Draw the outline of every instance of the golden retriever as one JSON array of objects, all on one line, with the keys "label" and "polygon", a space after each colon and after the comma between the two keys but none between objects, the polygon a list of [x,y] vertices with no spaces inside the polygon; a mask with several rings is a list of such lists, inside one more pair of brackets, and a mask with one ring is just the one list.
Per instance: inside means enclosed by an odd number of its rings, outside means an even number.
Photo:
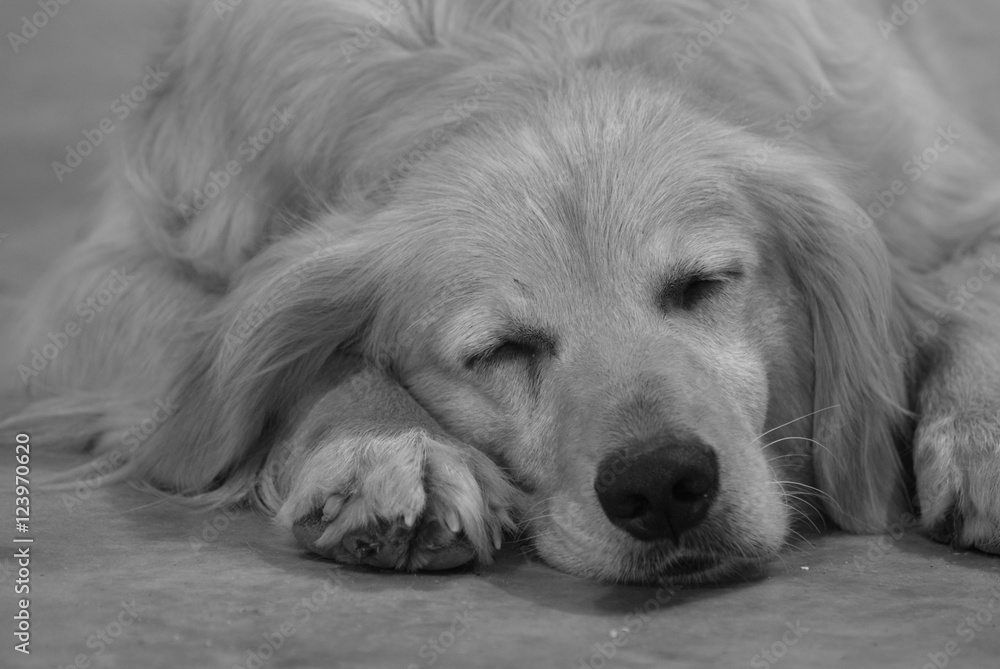
[{"label": "golden retriever", "polygon": [[83,445],[114,474],[206,504],[252,503],[272,514],[313,552],[344,562],[413,570],[489,561],[506,533],[521,532],[545,562],[573,574],[618,582],[705,581],[759,565],[777,555],[801,523],[827,518],[849,532],[881,533],[917,502],[925,529],[936,539],[1000,553],[1000,151],[948,106],[914,62],[889,3],[840,0],[218,0],[188,7],[158,68],[165,74],[133,127],[98,226],[28,299],[13,367],[27,399],[4,429],[31,431],[34,443]]}]

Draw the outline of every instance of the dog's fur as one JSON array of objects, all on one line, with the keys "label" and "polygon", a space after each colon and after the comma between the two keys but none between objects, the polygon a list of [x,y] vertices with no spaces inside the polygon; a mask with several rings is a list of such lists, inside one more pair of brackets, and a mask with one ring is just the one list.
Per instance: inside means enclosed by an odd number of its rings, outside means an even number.
[{"label": "dog's fur", "polygon": [[[360,0],[246,0],[221,16],[204,2],[187,11],[161,67],[169,73],[127,141],[126,158],[97,228],[30,298],[15,363],[28,386],[28,401],[5,429],[34,429],[34,442],[86,444],[126,476],[210,504],[252,502],[275,514],[309,549],[345,561],[411,569],[490,559],[502,531],[520,528],[546,562],[575,574],[616,581],[707,580],[776,556],[800,521],[828,517],[847,531],[879,533],[904,517],[915,485],[923,525],[936,539],[1000,552],[1000,284],[987,268],[1000,251],[1000,151],[947,106],[906,53],[904,40],[879,34],[885,4],[845,0],[419,0],[381,5]],[[600,501],[602,463],[692,445],[718,466],[717,490],[703,520],[648,541],[609,521]],[[80,330],[51,364],[31,368],[32,352],[72,321]],[[936,143],[939,158],[912,184],[904,165]],[[875,204],[895,182],[908,186],[881,210]],[[101,293],[116,268],[127,290]]]}]

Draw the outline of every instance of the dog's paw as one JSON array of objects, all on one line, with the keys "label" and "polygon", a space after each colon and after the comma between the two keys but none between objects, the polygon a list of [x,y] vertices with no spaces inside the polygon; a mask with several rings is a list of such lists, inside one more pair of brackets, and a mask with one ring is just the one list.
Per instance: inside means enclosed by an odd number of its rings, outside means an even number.
[{"label": "dog's paw", "polygon": [[518,493],[492,461],[473,448],[433,436],[420,428],[392,435],[363,435],[332,439],[313,453],[278,513],[278,523],[290,528],[300,543],[312,551],[340,562],[403,570],[435,570],[453,568],[474,560],[487,563],[501,543],[503,531],[515,527],[511,515]]},{"label": "dog's paw", "polygon": [[957,548],[977,548],[983,551],[1000,554],[1000,413],[992,411],[966,411],[922,419],[915,436],[914,462],[923,527],[935,540],[951,544]]}]

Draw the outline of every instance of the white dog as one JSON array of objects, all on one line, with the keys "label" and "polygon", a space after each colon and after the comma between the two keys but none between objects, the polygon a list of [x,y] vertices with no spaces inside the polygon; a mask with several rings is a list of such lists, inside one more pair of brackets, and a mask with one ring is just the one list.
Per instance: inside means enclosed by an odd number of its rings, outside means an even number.
[{"label": "white dog", "polygon": [[[35,430],[33,441],[85,445],[125,476],[209,504],[252,501],[278,517],[310,549],[338,560],[404,569],[441,568],[491,557],[505,531],[522,530],[549,564],[576,574],[614,581],[707,580],[768,560],[782,548],[797,523],[827,517],[847,531],[880,533],[911,507],[906,472],[914,471],[923,526],[939,540],[1000,552],[1000,176],[1000,153],[936,93],[897,39],[884,39],[885,5],[844,0],[361,0],[245,0],[237,5],[197,3],[188,10],[160,67],[166,74],[127,141],[127,157],[98,229],[52,272],[27,305],[17,369],[30,392],[5,429]],[[65,351],[38,370],[33,354],[57,330],[67,337]],[[116,270],[128,285],[104,305],[97,295]]]}]

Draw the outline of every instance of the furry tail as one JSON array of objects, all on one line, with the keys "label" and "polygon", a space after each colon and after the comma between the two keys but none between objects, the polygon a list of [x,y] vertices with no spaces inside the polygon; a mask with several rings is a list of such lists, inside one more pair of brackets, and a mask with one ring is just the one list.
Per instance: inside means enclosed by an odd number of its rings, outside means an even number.
[{"label": "furry tail", "polygon": [[46,490],[64,490],[77,486],[83,476],[99,471],[103,484],[119,482],[128,476],[127,465],[142,441],[151,413],[146,403],[132,402],[123,404],[120,397],[94,394],[75,394],[70,396],[49,398],[32,402],[9,417],[0,421],[0,443],[14,443],[18,435],[27,434],[31,444],[44,445],[46,450],[73,451],[93,454],[93,459],[85,464],[48,476],[32,478],[32,483]]}]

